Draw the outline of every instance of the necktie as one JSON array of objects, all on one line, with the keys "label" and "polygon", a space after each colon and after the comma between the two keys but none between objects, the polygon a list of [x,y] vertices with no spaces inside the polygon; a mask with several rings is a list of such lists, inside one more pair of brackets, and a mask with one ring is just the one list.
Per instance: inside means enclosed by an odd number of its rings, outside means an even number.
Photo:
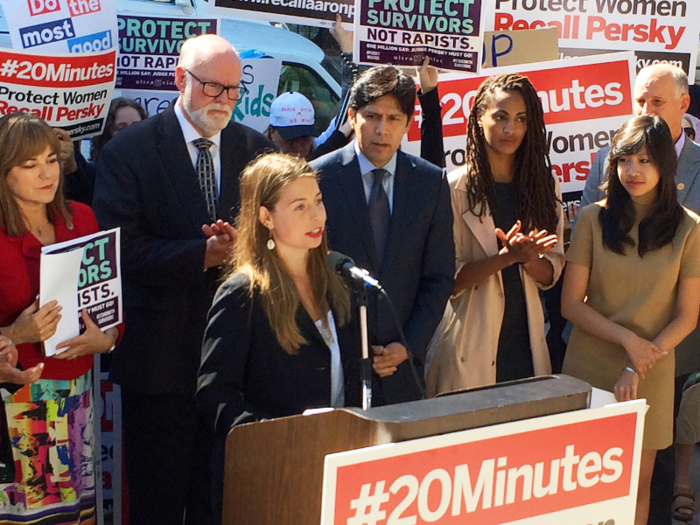
[{"label": "necktie", "polygon": [[387,170],[381,169],[376,169],[372,171],[374,178],[369,201],[369,215],[378,259],[380,266],[383,259],[385,245],[390,226],[391,215],[388,197],[383,186],[384,177],[389,174]]},{"label": "necktie", "polygon": [[198,176],[201,189],[206,201],[209,215],[212,221],[216,221],[216,209],[218,202],[218,195],[213,158],[210,151],[210,147],[214,144],[211,140],[204,138],[200,138],[193,141],[194,146],[198,149],[198,156],[196,162],[196,169]]}]

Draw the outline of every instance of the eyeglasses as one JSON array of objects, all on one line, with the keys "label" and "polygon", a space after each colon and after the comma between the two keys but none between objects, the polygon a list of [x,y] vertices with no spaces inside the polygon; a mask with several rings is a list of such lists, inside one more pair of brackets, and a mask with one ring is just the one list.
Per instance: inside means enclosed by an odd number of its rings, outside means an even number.
[{"label": "eyeglasses", "polygon": [[247,93],[247,89],[243,86],[239,84],[237,85],[224,85],[217,82],[205,82],[200,79],[190,71],[185,69],[185,71],[201,84],[204,95],[214,98],[219,97],[225,90],[230,101],[238,101]]},{"label": "eyeglasses", "polygon": [[696,136],[694,129],[691,127],[683,127],[683,130],[687,137],[688,137],[692,140],[695,140],[695,136]]}]

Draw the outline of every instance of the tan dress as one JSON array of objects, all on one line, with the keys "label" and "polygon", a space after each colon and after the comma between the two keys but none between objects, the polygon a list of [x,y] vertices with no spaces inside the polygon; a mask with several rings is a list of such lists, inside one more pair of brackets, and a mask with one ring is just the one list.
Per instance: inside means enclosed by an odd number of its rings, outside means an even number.
[{"label": "tan dress", "polygon": [[[684,214],[672,243],[639,257],[637,250],[638,225],[646,212],[645,207],[635,205],[637,220],[630,233],[635,242],[635,248],[628,248],[625,255],[616,254],[603,245],[601,228],[598,217],[603,201],[589,205],[581,210],[567,257],[568,262],[590,267],[586,303],[608,319],[629,329],[642,338],[653,340],[674,318],[679,280],[700,276],[700,217],[684,207]],[[598,388],[611,391],[628,362],[628,356],[623,347],[598,337],[575,326],[570,338],[562,373],[583,379]],[[671,446],[673,438],[674,352],[670,351],[667,356],[661,358],[639,383],[638,396],[646,399],[650,407],[646,415],[643,448],[659,450]]]}]

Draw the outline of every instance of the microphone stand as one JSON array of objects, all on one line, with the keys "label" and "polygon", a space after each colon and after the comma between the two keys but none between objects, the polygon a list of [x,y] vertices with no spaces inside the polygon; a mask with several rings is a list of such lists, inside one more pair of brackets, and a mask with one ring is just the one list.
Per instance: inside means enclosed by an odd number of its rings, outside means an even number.
[{"label": "microphone stand", "polygon": [[358,308],[358,314],[360,323],[362,356],[361,361],[362,410],[367,410],[371,408],[372,394],[372,360],[370,352],[369,336],[367,315],[368,307],[367,293],[364,284],[358,283],[353,283],[353,295]]}]

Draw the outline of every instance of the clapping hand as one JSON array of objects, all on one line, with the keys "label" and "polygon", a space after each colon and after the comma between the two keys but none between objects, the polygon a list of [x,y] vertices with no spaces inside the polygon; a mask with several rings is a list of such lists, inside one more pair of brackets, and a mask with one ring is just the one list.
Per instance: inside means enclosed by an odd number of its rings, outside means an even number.
[{"label": "clapping hand", "polygon": [[28,384],[33,383],[38,380],[44,368],[44,364],[40,363],[33,367],[26,370],[17,369],[18,353],[17,349],[11,340],[3,336],[0,336],[0,383]]},{"label": "clapping hand", "polygon": [[526,234],[521,233],[522,222],[519,219],[507,234],[500,227],[495,230],[496,236],[500,239],[503,246],[501,253],[507,253],[511,255],[514,263],[526,263],[534,261],[540,258],[557,244],[558,238],[556,234],[548,234],[547,230],[533,230]]},{"label": "clapping hand", "polygon": [[219,219],[218,221],[209,225],[206,224],[202,226],[202,231],[207,238],[204,265],[205,269],[216,266],[221,266],[227,262],[231,254],[234,242],[237,236],[237,230],[227,222]]}]

